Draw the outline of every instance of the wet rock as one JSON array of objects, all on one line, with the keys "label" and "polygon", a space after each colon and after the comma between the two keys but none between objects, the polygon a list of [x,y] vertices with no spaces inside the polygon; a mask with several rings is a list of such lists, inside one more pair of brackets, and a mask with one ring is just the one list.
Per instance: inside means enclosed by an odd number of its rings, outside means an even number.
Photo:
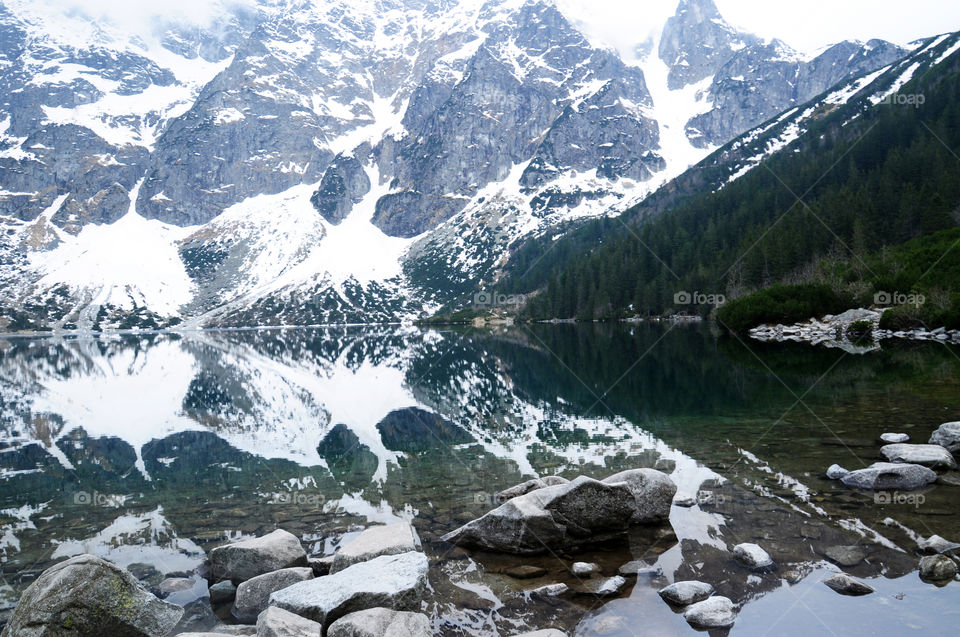
[{"label": "wet rock", "polygon": [[953,580],[958,575],[958,567],[955,561],[944,555],[935,555],[922,558],[919,565],[919,573],[922,580],[936,582]]},{"label": "wet rock", "polygon": [[851,472],[846,469],[837,464],[833,464],[827,469],[826,474],[826,478],[833,480],[839,480]]},{"label": "wet rock", "polygon": [[917,464],[931,468],[956,469],[957,463],[950,451],[942,446],[934,444],[893,444],[882,446],[881,451],[882,455],[890,462],[899,462]]},{"label": "wet rock", "polygon": [[693,626],[699,628],[722,628],[731,626],[735,623],[737,615],[731,600],[725,597],[717,596],[692,604],[684,613],[684,619]]},{"label": "wet rock", "polygon": [[257,637],[319,637],[322,633],[322,628],[320,624],[275,606],[271,606],[261,612],[257,619]]},{"label": "wet rock", "polygon": [[633,560],[622,565],[618,570],[618,574],[625,577],[638,577],[642,576],[649,577],[655,577],[662,576],[662,571],[659,567],[651,566],[641,560]]},{"label": "wet rock", "polygon": [[177,578],[168,578],[159,583],[158,589],[161,597],[166,597],[174,593],[179,592],[187,591],[192,589],[194,585],[194,581],[188,578],[175,577]]},{"label": "wet rock", "polygon": [[210,554],[211,568],[213,579],[229,579],[235,582],[240,582],[262,574],[282,569],[307,565],[307,556],[297,537],[283,530],[279,529],[264,536],[214,548]]},{"label": "wet rock", "polygon": [[931,436],[929,443],[941,446],[955,454],[960,453],[960,421],[943,423]]},{"label": "wet rock", "polygon": [[519,484],[499,492],[495,495],[496,500],[501,503],[526,493],[549,486],[554,486],[566,483],[570,481],[560,476],[544,476],[546,477],[532,479]]},{"label": "wet rock", "polygon": [[875,592],[873,588],[862,582],[844,573],[839,573],[823,581],[826,585],[835,591],[841,594],[851,596],[860,596],[870,594]]},{"label": "wet rock", "polygon": [[635,495],[624,483],[608,484],[581,476],[567,484],[545,487],[511,499],[483,516],[443,536],[443,540],[462,546],[516,554],[533,554],[555,549],[571,547],[616,536],[627,529],[636,511]]},{"label": "wet rock", "polygon": [[351,613],[342,617],[331,624],[327,633],[327,637],[431,637],[432,633],[430,621],[426,615],[413,612],[397,611],[385,608],[374,608]]},{"label": "wet rock", "polygon": [[563,583],[557,583],[543,586],[528,591],[532,595],[542,597],[554,597],[562,595],[569,591],[569,586]]},{"label": "wet rock", "polygon": [[904,433],[885,433],[880,436],[880,440],[885,443],[892,444],[906,443],[910,440],[910,436]]},{"label": "wet rock", "polygon": [[225,603],[231,601],[235,598],[237,587],[229,580],[225,580],[213,585],[209,587],[210,601],[213,604]]},{"label": "wet rock", "polygon": [[123,635],[130,637],[163,637],[175,626],[183,614],[183,608],[159,600],[142,586],[130,573],[100,558],[90,555],[81,555],[49,567],[24,591],[10,620],[3,632],[3,637],[58,637],[66,635],[91,636]]},{"label": "wet rock", "polygon": [[770,555],[762,548],[758,545],[753,543],[743,543],[734,547],[732,552],[737,561],[752,569],[758,570],[771,568],[774,563]]},{"label": "wet rock", "polygon": [[513,637],[567,637],[567,634],[562,631],[555,629],[546,629],[529,632],[516,635]]},{"label": "wet rock", "polygon": [[618,594],[627,586],[627,580],[620,575],[606,578],[595,578],[584,581],[576,589],[579,594],[590,595],[601,597],[613,596]]},{"label": "wet rock", "polygon": [[938,535],[932,535],[930,538],[918,540],[918,546],[921,551],[925,553],[931,553],[940,554],[953,552],[960,548],[960,544],[954,542],[950,542]]},{"label": "wet rock", "polygon": [[344,547],[340,548],[334,556],[330,569],[331,574],[338,572],[356,563],[367,561],[383,555],[393,555],[421,550],[420,540],[413,526],[407,522],[402,522],[394,524],[370,527],[362,532]]},{"label": "wet rock", "polygon": [[308,564],[313,570],[316,577],[323,576],[329,574],[334,560],[335,555],[327,555],[327,556],[308,558]]},{"label": "wet rock", "polygon": [[508,568],[503,572],[507,575],[516,579],[530,579],[540,577],[546,574],[547,570],[544,568],[530,565],[521,565]]},{"label": "wet rock", "polygon": [[236,590],[236,598],[230,613],[240,622],[253,622],[268,605],[269,598],[272,593],[297,583],[315,578],[311,567],[293,567],[295,568],[282,569],[254,577],[241,583]]},{"label": "wet rock", "polygon": [[418,610],[426,583],[429,563],[426,556],[419,552],[409,552],[398,555],[380,556],[369,561],[356,564],[334,574],[298,583],[271,594],[269,603],[320,623],[325,627],[342,616],[355,611],[378,607],[412,611]]},{"label": "wet rock", "polygon": [[783,579],[790,584],[796,584],[803,580],[803,574],[796,570],[789,570],[783,573]]},{"label": "wet rock", "polygon": [[863,548],[857,545],[845,545],[843,546],[833,546],[829,547],[824,550],[824,555],[837,564],[841,566],[848,567],[856,566],[866,559],[867,553]]},{"label": "wet rock", "polygon": [[677,606],[686,606],[709,598],[714,593],[714,587],[707,583],[692,580],[690,581],[683,581],[672,584],[659,590],[658,593],[665,601]]},{"label": "wet rock", "polygon": [[575,562],[570,569],[573,574],[578,577],[591,577],[600,572],[600,567],[596,563],[580,562]]},{"label": "wet rock", "polygon": [[887,489],[902,490],[914,490],[922,488],[936,481],[937,475],[932,469],[915,464],[893,463],[884,463],[880,462],[859,470],[852,471],[844,476],[841,480],[845,485],[864,489],[879,490]]},{"label": "wet rock", "polygon": [[638,524],[645,524],[656,523],[668,520],[673,499],[677,491],[677,487],[671,478],[662,472],[651,469],[642,468],[623,471],[608,477],[602,481],[607,484],[626,484],[634,495],[636,503],[636,508],[631,521]]}]

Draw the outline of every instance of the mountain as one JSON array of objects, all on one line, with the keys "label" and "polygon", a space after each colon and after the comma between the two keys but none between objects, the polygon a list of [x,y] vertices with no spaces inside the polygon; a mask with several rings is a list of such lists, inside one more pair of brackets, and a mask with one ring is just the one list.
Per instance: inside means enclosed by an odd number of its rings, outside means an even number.
[{"label": "mountain", "polygon": [[105,18],[49,10],[50,5],[7,0],[0,7],[0,141],[0,281],[8,291],[0,311],[7,329],[96,329],[174,325],[217,326],[398,320],[425,314],[492,281],[518,242],[574,221],[624,211],[748,128],[819,94],[836,83],[891,64],[908,52],[887,42],[841,43],[809,59],[781,43],[739,32],[724,21],[711,0],[682,0],[643,59],[628,59],[588,37],[550,0],[470,0],[254,1],[216,4],[202,25],[158,17],[137,33],[118,28]]},{"label": "mountain", "polygon": [[571,231],[530,241],[512,256],[502,288],[515,294],[535,293],[525,311],[536,317],[606,318],[678,312],[710,313],[718,303],[690,303],[690,296],[733,299],[750,291],[781,283],[816,282],[832,287],[851,307],[874,305],[874,293],[924,293],[931,301],[923,310],[939,326],[960,320],[960,296],[949,285],[957,279],[952,247],[960,217],[960,191],[956,179],[960,78],[960,32],[927,39],[902,61],[837,86],[805,104],[789,110],[732,141],[661,190],[616,219],[593,222]]}]

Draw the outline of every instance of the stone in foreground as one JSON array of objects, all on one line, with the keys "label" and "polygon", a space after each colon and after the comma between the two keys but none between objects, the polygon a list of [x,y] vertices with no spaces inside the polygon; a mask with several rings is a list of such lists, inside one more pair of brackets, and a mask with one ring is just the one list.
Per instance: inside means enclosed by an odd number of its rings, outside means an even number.
[{"label": "stone in foreground", "polygon": [[215,580],[229,579],[235,582],[240,582],[263,574],[282,569],[307,565],[307,556],[297,537],[283,530],[279,529],[264,536],[214,548],[210,554],[212,575]]},{"label": "stone in foreground", "polygon": [[671,604],[678,606],[686,606],[709,598],[714,593],[714,587],[710,584],[698,581],[681,581],[670,585],[659,590],[658,593],[664,600]]},{"label": "stone in foreground", "polygon": [[950,451],[942,446],[934,444],[891,444],[881,447],[881,454],[890,462],[897,462],[917,464],[935,469],[957,469],[957,463]]},{"label": "stone in foreground", "polygon": [[382,607],[394,610],[417,611],[427,582],[428,558],[421,552],[409,552],[400,555],[382,556],[349,567],[337,573],[296,584],[272,594],[269,603],[320,623],[326,628],[333,622],[346,614],[371,608]]},{"label": "stone in foreground", "polygon": [[321,637],[322,628],[320,624],[275,606],[270,606],[257,617],[257,637]]},{"label": "stone in foreground", "polygon": [[315,578],[311,567],[295,567],[283,569],[257,576],[243,582],[237,587],[235,601],[231,611],[232,615],[241,622],[254,622],[261,612],[267,608],[270,595],[274,592],[303,581]]},{"label": "stone in foreground", "polygon": [[327,637],[432,637],[430,620],[426,615],[419,613],[393,610],[385,608],[374,608],[351,613],[342,617],[331,624],[327,633]]},{"label": "stone in foreground", "polygon": [[717,596],[695,603],[688,607],[684,613],[684,617],[688,623],[697,628],[723,628],[731,626],[735,623],[737,616],[734,606],[731,600],[725,597]]},{"label": "stone in foreground", "polygon": [[948,557],[943,555],[935,555],[922,558],[919,565],[919,571],[921,579],[928,581],[940,582],[953,580],[958,573],[958,568],[956,563]]},{"label": "stone in foreground", "polygon": [[956,454],[960,452],[960,421],[943,423],[931,436],[929,443],[939,445],[945,448],[952,453]]},{"label": "stone in foreground", "polygon": [[774,562],[770,555],[762,548],[758,545],[753,543],[743,543],[734,547],[732,552],[737,561],[752,569],[758,570],[767,569],[773,566]]},{"label": "stone in foreground", "polygon": [[546,476],[542,478],[535,478],[501,491],[495,494],[496,501],[501,503],[511,499],[545,487],[565,484],[570,481],[560,476]]},{"label": "stone in foreground", "polygon": [[823,581],[826,585],[838,593],[850,596],[860,596],[870,594],[875,592],[873,588],[862,582],[844,573],[839,573]]},{"label": "stone in foreground", "polygon": [[877,490],[891,489],[896,490],[913,490],[920,489],[936,481],[938,475],[931,469],[915,464],[878,462],[866,468],[849,472],[841,480],[845,485],[864,489]]},{"label": "stone in foreground", "polygon": [[8,637],[163,637],[177,624],[184,612],[182,608],[159,600],[142,586],[129,572],[93,555],[79,555],[48,568],[25,590],[2,635]]},{"label": "stone in foreground", "polygon": [[371,527],[365,530],[335,554],[330,569],[331,574],[341,571],[354,564],[370,560],[383,555],[392,555],[421,550],[421,544],[418,536],[412,525],[407,522]]},{"label": "stone in foreground", "polygon": [[673,499],[677,491],[677,486],[669,476],[657,470],[645,468],[623,471],[608,477],[602,481],[607,484],[625,484],[635,496],[636,509],[630,521],[636,524],[647,524],[663,522],[669,519]]}]

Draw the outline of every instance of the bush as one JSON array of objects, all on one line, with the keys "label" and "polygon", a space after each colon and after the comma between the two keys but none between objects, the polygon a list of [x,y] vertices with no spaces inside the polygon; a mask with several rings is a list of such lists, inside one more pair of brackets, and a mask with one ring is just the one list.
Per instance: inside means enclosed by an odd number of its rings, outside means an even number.
[{"label": "bush", "polygon": [[815,317],[842,312],[850,306],[852,300],[843,298],[826,285],[820,284],[798,284],[794,285],[777,285],[728,302],[718,310],[717,319],[720,324],[735,332],[744,332],[752,328],[765,323],[791,324]]}]

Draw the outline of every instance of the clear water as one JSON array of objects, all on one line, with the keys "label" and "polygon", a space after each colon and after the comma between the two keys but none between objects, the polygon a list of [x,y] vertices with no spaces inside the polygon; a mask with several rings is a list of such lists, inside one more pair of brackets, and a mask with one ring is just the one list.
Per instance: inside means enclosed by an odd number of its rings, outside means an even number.
[{"label": "clear water", "polygon": [[[101,338],[10,338],[0,341],[0,606],[11,608],[20,592],[45,568],[66,556],[90,551],[124,565],[153,587],[164,575],[189,573],[200,565],[207,550],[225,541],[282,527],[300,536],[313,555],[327,554],[370,523],[412,519],[431,558],[431,590],[425,606],[439,635],[505,635],[552,626],[577,635],[689,635],[692,629],[655,592],[669,581],[702,578],[742,607],[731,635],[955,635],[960,633],[960,582],[938,587],[918,579],[916,539],[934,534],[960,541],[960,487],[938,484],[918,494],[894,494],[889,504],[821,477],[831,463],[856,469],[879,459],[880,433],[904,431],[922,443],[941,422],[960,419],[960,350],[939,344],[890,344],[865,356],[799,345],[764,345],[716,335],[706,326],[516,326],[502,331],[399,328],[305,329],[211,332]],[[692,509],[673,507],[671,532],[638,529],[625,539],[573,555],[521,558],[450,550],[438,537],[492,507],[490,494],[534,475],[605,476],[631,467],[656,467],[673,474],[682,495],[712,494]],[[578,583],[567,568],[574,561],[597,561],[608,575],[633,558],[661,567],[663,577],[642,577],[615,599],[570,595],[544,601],[524,592],[551,582]],[[868,558],[847,570],[878,590],[863,598],[840,597],[820,582],[836,567],[823,554],[834,545],[860,545]],[[764,545],[778,563],[774,572],[755,574],[736,564],[726,549],[746,540]],[[190,604],[190,626],[198,630],[217,621],[204,601],[190,603],[205,587],[201,583],[175,600]],[[544,566],[547,576],[516,581],[502,572],[519,563]]]}]

